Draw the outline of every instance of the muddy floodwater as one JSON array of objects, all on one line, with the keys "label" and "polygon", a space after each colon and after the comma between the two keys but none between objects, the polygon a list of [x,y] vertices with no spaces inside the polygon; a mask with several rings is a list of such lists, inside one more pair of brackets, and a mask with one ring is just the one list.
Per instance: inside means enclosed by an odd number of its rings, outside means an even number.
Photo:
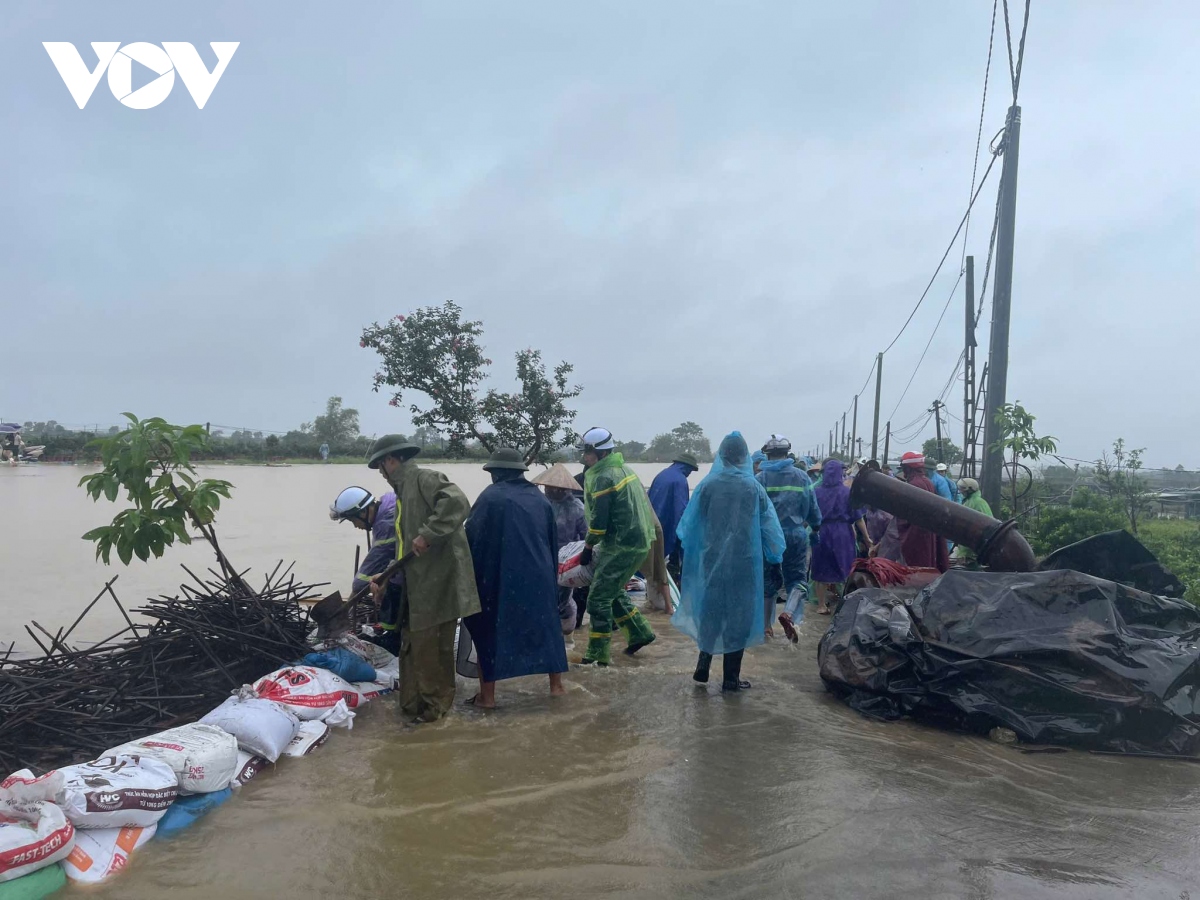
[{"label": "muddy floodwater", "polygon": [[[811,616],[798,649],[779,640],[748,652],[743,672],[754,689],[732,697],[693,685],[694,647],[659,614],[649,614],[661,639],[631,660],[620,654],[610,671],[571,669],[566,697],[551,699],[541,677],[501,683],[495,713],[461,707],[471,688],[460,679],[460,708],[443,723],[407,729],[389,696],[364,707],[354,724],[306,759],[286,759],[173,841],[150,842],[108,886],[63,894],[126,900],[369,898],[973,898],[1200,898],[1200,764],[1075,753],[1038,754],[916,725],[868,721],[827,696],[815,671],[820,617]],[[102,521],[109,507],[93,507],[73,485],[84,470],[48,467],[0,471],[3,621],[0,639],[17,639],[18,624],[34,617],[50,629],[67,623],[107,577],[77,535]],[[374,489],[375,476],[333,467],[220,468],[238,489],[218,524],[232,560],[257,570],[284,557],[308,580],[349,581],[354,537],[325,518],[325,508],[340,487],[357,480]],[[172,590],[180,561],[209,564],[198,544],[150,565],[123,570],[117,585],[125,602]],[[473,467],[446,467],[473,497],[486,482]]]}]

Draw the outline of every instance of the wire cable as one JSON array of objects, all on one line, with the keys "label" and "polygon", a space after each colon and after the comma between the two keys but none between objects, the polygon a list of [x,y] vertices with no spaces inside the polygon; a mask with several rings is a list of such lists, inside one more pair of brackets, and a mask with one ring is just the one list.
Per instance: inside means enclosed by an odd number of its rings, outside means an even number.
[{"label": "wire cable", "polygon": [[[999,0],[993,0],[993,5],[986,65],[983,86],[982,97],[970,189],[968,195],[969,199],[974,194],[981,141],[982,131],[985,115],[991,63],[993,53],[996,19]],[[970,223],[968,219],[964,232],[962,259],[960,261],[960,268],[965,264],[965,260]]]}]

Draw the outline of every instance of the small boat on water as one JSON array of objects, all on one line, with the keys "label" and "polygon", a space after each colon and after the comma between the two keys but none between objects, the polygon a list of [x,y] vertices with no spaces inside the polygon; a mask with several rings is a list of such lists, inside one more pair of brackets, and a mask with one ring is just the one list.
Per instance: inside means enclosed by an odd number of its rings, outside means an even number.
[{"label": "small boat on water", "polygon": [[21,436],[22,426],[15,423],[0,423],[0,463],[6,463],[10,465],[17,465],[21,463],[31,463],[39,461],[45,450],[45,445],[38,445],[30,446],[25,444]]}]

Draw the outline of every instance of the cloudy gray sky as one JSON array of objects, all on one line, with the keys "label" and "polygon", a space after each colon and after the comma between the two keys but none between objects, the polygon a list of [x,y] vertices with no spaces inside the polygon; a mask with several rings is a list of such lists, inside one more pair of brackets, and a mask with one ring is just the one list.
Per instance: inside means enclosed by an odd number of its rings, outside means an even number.
[{"label": "cloudy gray sky", "polygon": [[[966,207],[991,16],[990,2],[502,2],[95,4],[10,1],[0,28],[0,213],[0,287],[5,355],[0,418],[114,423],[121,411],[281,431],[313,417],[333,393],[360,409],[365,433],[408,429],[408,420],[370,390],[375,360],[357,345],[364,324],[451,298],[482,321],[498,384],[508,384],[511,354],[528,345],[573,362],[584,388],[577,425],[607,424],[621,438],[643,439],[690,418],[715,437],[737,427],[754,439],[783,430],[804,450],[822,440],[922,291]],[[1151,464],[1200,468],[1196,391],[1197,288],[1200,4],[1034,0],[1025,65],[1010,388],[1070,455],[1091,458],[1118,435],[1147,448]],[[101,82],[85,110],[77,109],[41,43],[72,40],[94,65],[88,41],[192,41],[211,67],[210,40],[242,42],[206,107],[199,111],[181,84],[154,110],[125,109]],[[898,402],[959,272],[959,249],[885,363],[883,416],[908,424],[943,390],[962,343],[959,294],[903,402]],[[984,129],[985,142],[1001,127],[1011,92],[1000,24]],[[997,177],[985,188],[967,247],[982,269]]]}]

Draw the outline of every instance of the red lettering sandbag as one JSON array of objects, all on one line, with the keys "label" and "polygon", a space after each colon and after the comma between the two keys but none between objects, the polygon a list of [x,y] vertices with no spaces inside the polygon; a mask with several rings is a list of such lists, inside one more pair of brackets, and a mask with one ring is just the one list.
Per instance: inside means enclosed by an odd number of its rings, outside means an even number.
[{"label": "red lettering sandbag", "polygon": [[10,881],[32,873],[64,859],[71,851],[75,843],[75,829],[61,809],[53,802],[62,792],[64,778],[58,770],[36,778],[28,768],[13,774],[0,783],[0,882]]}]

